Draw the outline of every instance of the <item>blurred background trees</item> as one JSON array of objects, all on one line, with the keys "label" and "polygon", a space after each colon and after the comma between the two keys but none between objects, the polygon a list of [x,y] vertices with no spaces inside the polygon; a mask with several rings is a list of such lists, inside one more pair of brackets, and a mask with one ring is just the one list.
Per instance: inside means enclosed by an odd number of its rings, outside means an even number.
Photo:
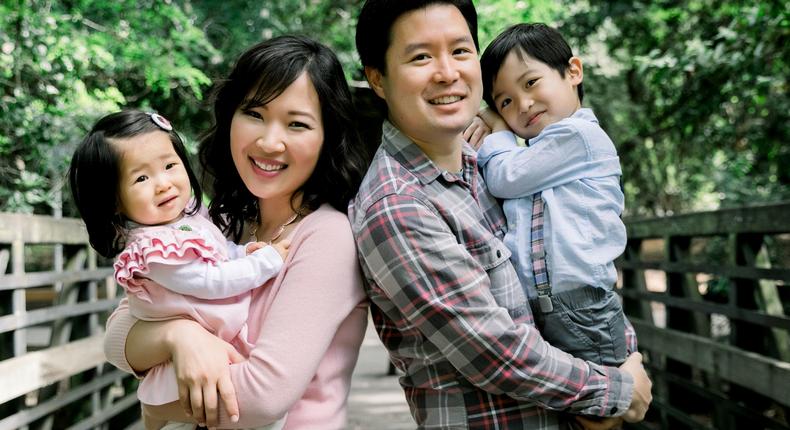
[{"label": "blurred background trees", "polygon": [[[788,73],[790,22],[787,1],[753,2],[699,0],[687,1],[602,1],[477,0],[482,48],[505,27],[516,22],[541,21],[559,27],[585,64],[585,104],[592,107],[618,146],[623,167],[628,212],[632,215],[655,215],[790,199],[790,171]],[[354,47],[353,32],[361,0],[286,0],[265,2],[246,0],[95,1],[3,0],[0,4],[0,211],[51,213],[64,199],[66,215],[74,215],[63,187],[69,155],[90,126],[101,115],[126,106],[156,110],[173,120],[194,152],[198,134],[208,126],[210,83],[227,72],[236,56],[255,42],[284,33],[302,33],[323,41],[338,53],[350,81],[363,81]]]}]

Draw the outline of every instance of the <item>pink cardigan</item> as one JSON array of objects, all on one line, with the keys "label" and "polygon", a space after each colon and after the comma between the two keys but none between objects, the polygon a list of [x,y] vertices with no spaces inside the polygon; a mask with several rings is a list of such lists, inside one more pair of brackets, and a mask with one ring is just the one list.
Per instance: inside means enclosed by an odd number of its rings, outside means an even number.
[{"label": "pink cardigan", "polygon": [[[304,219],[292,233],[290,251],[279,275],[261,288],[254,290],[249,315],[249,339],[258,339],[247,361],[230,366],[240,408],[240,420],[232,424],[225,411],[221,411],[220,428],[238,428],[260,426],[275,421],[288,412],[285,429],[340,429],[346,426],[346,402],[350,387],[351,374],[356,362],[367,324],[367,305],[350,225],[345,215],[328,206],[324,205]],[[129,314],[125,298],[108,321],[105,342],[105,353],[109,362],[129,373],[133,372],[125,357],[126,338],[131,327],[137,320]]]}]

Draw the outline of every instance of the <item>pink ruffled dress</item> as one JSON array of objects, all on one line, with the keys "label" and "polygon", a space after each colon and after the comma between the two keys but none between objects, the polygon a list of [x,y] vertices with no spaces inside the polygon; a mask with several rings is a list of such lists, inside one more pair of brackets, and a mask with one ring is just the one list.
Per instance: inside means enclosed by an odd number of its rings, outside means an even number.
[{"label": "pink ruffled dress", "polygon": [[[139,320],[158,321],[185,317],[195,320],[212,333],[233,345],[242,355],[247,356],[254,345],[247,338],[247,321],[251,295],[249,291],[229,298],[219,299],[203,299],[174,292],[147,278],[150,263],[172,266],[189,264],[199,260],[209,265],[228,260],[227,240],[216,226],[202,215],[186,216],[172,224],[160,226],[140,226],[129,231],[126,248],[117,256],[114,265],[116,281],[126,290],[131,312]],[[169,362],[149,370],[138,389],[138,398],[143,404],[159,405],[178,400],[178,393],[173,365]]]}]

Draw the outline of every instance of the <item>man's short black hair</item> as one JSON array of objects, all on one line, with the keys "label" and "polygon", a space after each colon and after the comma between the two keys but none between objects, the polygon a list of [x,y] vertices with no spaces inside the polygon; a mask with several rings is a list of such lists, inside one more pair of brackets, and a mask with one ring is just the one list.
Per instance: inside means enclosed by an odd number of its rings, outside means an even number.
[{"label": "man's short black hair", "polygon": [[[563,78],[569,66],[569,61],[573,56],[571,48],[558,31],[542,23],[528,24],[524,23],[511,26],[494,39],[486,49],[481,58],[481,63],[483,86],[483,98],[489,107],[497,111],[492,95],[492,89],[494,81],[507,55],[514,49],[520,60],[526,54],[558,71]],[[583,99],[583,86],[580,82],[576,89],[580,103]]]},{"label": "man's short black hair", "polygon": [[[425,8],[434,4],[455,6],[465,18],[476,47],[479,51],[477,32],[477,15],[474,5],[471,0],[367,0],[363,6],[357,22],[356,33],[356,46],[363,67],[370,67],[379,70],[382,74],[386,74],[386,65],[385,56],[391,42],[391,31],[393,24],[399,17],[408,12]],[[436,23],[438,27],[444,23]]]}]

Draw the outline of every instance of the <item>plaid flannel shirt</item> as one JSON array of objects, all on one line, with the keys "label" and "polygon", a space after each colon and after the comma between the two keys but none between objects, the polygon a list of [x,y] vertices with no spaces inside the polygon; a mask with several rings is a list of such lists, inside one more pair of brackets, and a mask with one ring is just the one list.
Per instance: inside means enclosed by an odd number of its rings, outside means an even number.
[{"label": "plaid flannel shirt", "polygon": [[374,324],[395,365],[405,373],[399,380],[419,428],[486,429],[553,429],[562,426],[555,410],[601,416],[622,415],[630,405],[634,380],[626,372],[579,360],[547,344],[534,326],[532,315],[502,240],[506,227],[503,215],[495,199],[488,193],[476,165],[476,153],[466,144],[463,151],[463,170],[458,174],[440,171],[422,151],[388,121],[384,121],[382,141],[356,198],[350,204],[349,215],[356,239]]}]

